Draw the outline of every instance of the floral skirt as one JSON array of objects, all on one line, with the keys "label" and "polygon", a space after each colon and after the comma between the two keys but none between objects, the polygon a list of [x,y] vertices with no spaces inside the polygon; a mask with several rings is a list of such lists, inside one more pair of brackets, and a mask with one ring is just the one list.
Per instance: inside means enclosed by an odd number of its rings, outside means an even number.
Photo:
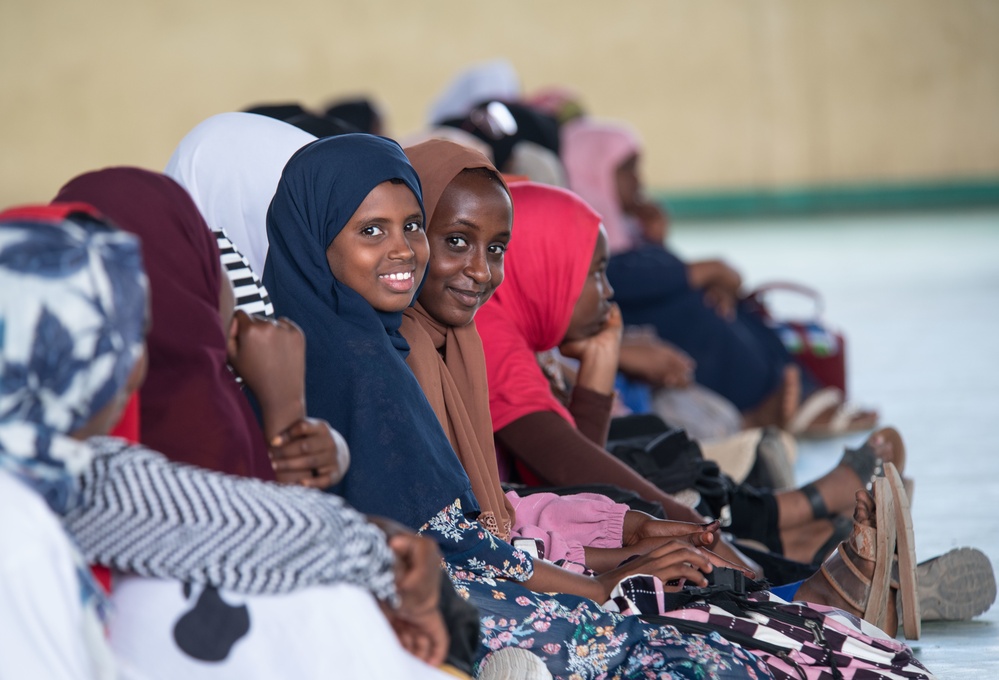
[{"label": "floral skirt", "polygon": [[533,565],[529,557],[488,533],[480,524],[463,516],[457,502],[434,517],[420,532],[438,542],[445,557],[445,567],[457,591],[479,608],[482,623],[478,663],[489,653],[509,646],[527,649],[539,657],[555,677],[564,680],[682,678],[701,679],[772,678],[765,664],[754,655],[714,634],[707,636],[683,634],[672,626],[651,624],[638,619],[602,610],[595,602],[569,594],[536,594],[519,583],[533,575]]}]

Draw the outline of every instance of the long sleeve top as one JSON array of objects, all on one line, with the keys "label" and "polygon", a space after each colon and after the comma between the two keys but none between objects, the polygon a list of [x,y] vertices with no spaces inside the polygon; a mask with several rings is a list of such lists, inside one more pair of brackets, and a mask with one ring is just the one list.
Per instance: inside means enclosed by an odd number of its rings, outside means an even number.
[{"label": "long sleeve top", "polygon": [[393,556],[383,533],[338,497],[315,490],[231,476],[169,461],[160,453],[111,437],[96,437],[87,441],[96,454],[80,480],[81,502],[62,519],[64,528],[76,541],[87,561],[142,575],[202,583],[251,594],[283,593],[311,585],[349,583],[369,590],[376,598],[395,600]]}]

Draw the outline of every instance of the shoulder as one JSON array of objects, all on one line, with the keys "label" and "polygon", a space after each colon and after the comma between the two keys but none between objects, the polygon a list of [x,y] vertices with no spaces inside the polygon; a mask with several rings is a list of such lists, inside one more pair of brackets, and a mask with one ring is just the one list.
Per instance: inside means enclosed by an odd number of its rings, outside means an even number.
[{"label": "shoulder", "polygon": [[0,470],[0,564],[7,568],[22,557],[44,553],[51,556],[60,554],[71,555],[72,547],[57,518],[39,495],[7,471]]}]

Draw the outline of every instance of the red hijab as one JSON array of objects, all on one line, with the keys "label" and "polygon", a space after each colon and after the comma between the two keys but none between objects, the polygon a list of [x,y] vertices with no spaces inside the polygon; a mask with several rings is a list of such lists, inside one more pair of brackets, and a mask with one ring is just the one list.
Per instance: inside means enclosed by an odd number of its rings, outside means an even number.
[{"label": "red hijab", "polygon": [[219,314],[219,294],[222,274],[217,242],[186,191],[167,176],[139,169],[119,167],[87,173],[70,181],[60,191],[55,201],[82,201],[93,205],[123,229],[138,235],[142,241],[142,256],[150,280],[152,325],[146,341],[150,368],[140,392],[141,442],[174,460],[240,476],[274,479],[263,434],[249,404],[227,366],[226,340]]},{"label": "red hijab", "polygon": [[536,354],[557,347],[568,330],[574,307],[588,276],[601,222],[600,217],[580,198],[567,190],[529,182],[510,184],[514,210],[514,223],[510,245],[505,256],[505,278],[492,297],[475,316],[485,353],[488,378],[490,408],[494,432],[524,416],[541,411],[553,411],[574,424],[571,414],[552,394],[549,383],[537,363]]}]

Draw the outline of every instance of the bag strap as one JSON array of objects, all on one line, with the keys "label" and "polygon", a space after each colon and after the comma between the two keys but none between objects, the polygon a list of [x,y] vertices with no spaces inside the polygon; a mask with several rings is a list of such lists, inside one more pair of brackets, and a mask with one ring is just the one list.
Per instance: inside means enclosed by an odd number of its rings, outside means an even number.
[{"label": "bag strap", "polygon": [[764,310],[769,309],[763,301],[767,294],[776,291],[797,293],[813,300],[815,307],[813,318],[817,319],[821,318],[825,307],[824,299],[820,292],[815,289],[803,284],[786,281],[774,281],[762,284],[754,289],[747,297],[755,302]]}]

